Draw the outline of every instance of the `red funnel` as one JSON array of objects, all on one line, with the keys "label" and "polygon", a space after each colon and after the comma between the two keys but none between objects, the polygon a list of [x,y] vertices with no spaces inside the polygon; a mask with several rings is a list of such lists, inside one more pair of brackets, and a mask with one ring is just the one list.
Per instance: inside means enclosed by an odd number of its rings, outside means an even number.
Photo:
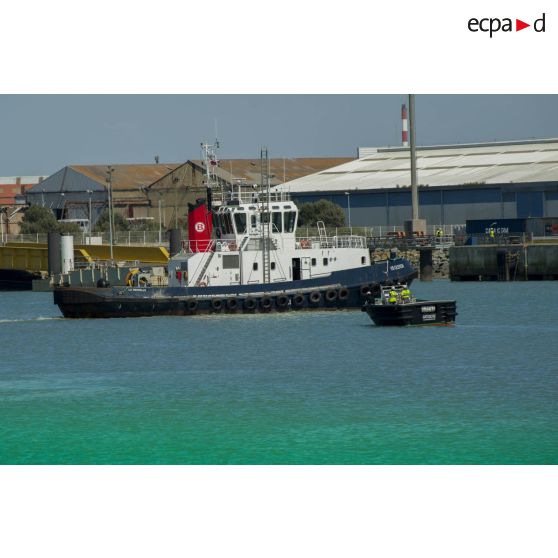
[{"label": "red funnel", "polygon": [[196,200],[195,204],[188,204],[188,227],[190,252],[202,252],[207,251],[211,243],[212,229],[212,215],[208,211],[205,199],[201,198]]}]

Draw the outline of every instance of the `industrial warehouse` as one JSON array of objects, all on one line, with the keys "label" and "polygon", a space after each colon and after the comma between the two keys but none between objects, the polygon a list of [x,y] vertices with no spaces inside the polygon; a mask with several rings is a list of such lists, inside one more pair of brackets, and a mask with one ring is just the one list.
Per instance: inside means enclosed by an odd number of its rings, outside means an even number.
[{"label": "industrial warehouse", "polygon": [[[558,217],[558,139],[540,139],[536,140],[497,142],[473,144],[417,147],[418,192],[421,219],[426,219],[428,226],[465,224],[466,220],[485,219],[547,218]],[[299,204],[325,198],[343,207],[352,226],[400,226],[411,217],[410,155],[407,147],[386,147],[382,148],[360,148],[356,160],[285,183],[280,188],[288,192]]]},{"label": "industrial warehouse", "polygon": [[[130,221],[155,221],[165,227],[178,227],[186,216],[187,204],[194,202],[197,197],[206,193],[204,178],[206,170],[202,160],[189,160],[184,163],[126,164],[102,165],[72,165],[66,166],[26,191],[27,204],[51,208],[58,220],[69,220],[95,224],[101,212],[108,206],[110,190],[114,210]],[[270,159],[265,175],[273,186],[347,162],[352,159],[340,157],[336,158],[318,158]],[[216,170],[220,185],[227,188],[261,183],[261,168],[260,159],[235,159],[231,160],[220,160]]]},{"label": "industrial warehouse", "polygon": [[[537,140],[417,147],[417,162],[420,215],[430,229],[440,225],[462,225],[468,220],[485,219],[550,218],[558,216],[558,138]],[[73,165],[64,168],[25,191],[28,204],[50,207],[59,219],[89,219],[90,210],[93,224],[108,203],[107,180],[112,182],[114,208],[126,218],[133,220],[151,219],[169,226],[185,216],[186,204],[204,193],[204,169],[202,161],[188,161],[182,164],[92,165]],[[401,227],[411,216],[410,160],[409,149],[405,147],[358,148],[358,159],[339,158],[271,159],[270,185],[278,190],[288,192],[298,204],[326,199],[344,208],[348,224],[355,226]],[[218,172],[221,183],[226,186],[260,183],[260,160],[220,160]],[[107,170],[113,168],[109,178]]]}]

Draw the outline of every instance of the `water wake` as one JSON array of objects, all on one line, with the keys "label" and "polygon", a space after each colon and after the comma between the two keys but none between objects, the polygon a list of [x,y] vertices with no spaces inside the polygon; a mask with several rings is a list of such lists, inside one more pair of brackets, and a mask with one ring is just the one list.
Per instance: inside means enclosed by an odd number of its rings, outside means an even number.
[{"label": "water wake", "polygon": [[60,320],[64,318],[61,316],[50,316],[52,317],[44,316],[37,316],[39,317],[27,318],[2,319],[0,319],[0,323],[9,323],[26,322],[45,321],[56,320]]}]

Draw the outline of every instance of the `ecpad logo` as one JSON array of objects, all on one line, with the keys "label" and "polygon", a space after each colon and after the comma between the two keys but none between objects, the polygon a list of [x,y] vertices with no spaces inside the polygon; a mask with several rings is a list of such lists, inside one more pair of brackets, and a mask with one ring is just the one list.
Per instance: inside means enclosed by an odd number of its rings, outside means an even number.
[{"label": "ecpad logo", "polygon": [[[514,31],[513,27],[512,18],[480,18],[482,19],[472,18],[468,20],[468,29],[472,32],[488,32],[491,39],[493,34],[500,31],[505,32],[510,32]],[[533,24],[533,28],[535,32],[545,32],[545,14],[544,12],[540,18],[535,20]],[[515,19],[515,31],[520,31],[528,27],[532,25],[519,19]]]}]

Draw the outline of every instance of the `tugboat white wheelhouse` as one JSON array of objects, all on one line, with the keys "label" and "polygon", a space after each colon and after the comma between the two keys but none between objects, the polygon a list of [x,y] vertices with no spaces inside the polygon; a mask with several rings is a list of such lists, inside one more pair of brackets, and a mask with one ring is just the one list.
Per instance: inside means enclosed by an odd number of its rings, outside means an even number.
[{"label": "tugboat white wheelhouse", "polygon": [[349,235],[329,235],[323,223],[317,222],[317,235],[305,238],[297,236],[298,209],[285,193],[277,193],[238,186],[227,190],[217,187],[215,145],[204,145],[208,201],[201,199],[189,207],[189,240],[183,243],[183,250],[168,261],[168,287],[142,286],[91,288],[55,287],[54,300],[65,317],[77,318],[100,317],[128,317],[162,315],[191,315],[207,313],[246,313],[314,309],[361,308],[368,292],[379,289],[380,285],[399,280],[410,283],[417,273],[407,260],[399,258],[373,263],[364,237]]}]

